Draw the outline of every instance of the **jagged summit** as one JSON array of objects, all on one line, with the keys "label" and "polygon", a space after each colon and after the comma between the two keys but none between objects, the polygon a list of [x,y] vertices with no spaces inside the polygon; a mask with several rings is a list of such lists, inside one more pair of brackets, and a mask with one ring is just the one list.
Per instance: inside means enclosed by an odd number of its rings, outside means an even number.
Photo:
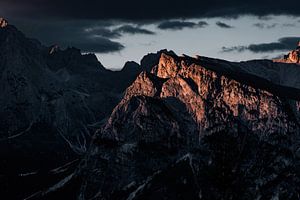
[{"label": "jagged summit", "polygon": [[3,19],[5,18],[0,17],[0,27],[3,28],[7,26],[8,24],[7,20]]},{"label": "jagged summit", "polygon": [[291,63],[293,63],[300,64],[300,41],[298,41],[296,49],[291,51],[281,59],[275,59],[272,61],[276,62]]},{"label": "jagged summit", "polygon": [[[278,179],[278,185],[285,185],[291,183],[290,188],[295,188],[299,181],[299,174],[293,173],[294,166],[299,167],[292,161],[285,162],[286,157],[277,152],[283,144],[292,149],[297,142],[294,138],[299,136],[300,107],[299,98],[299,91],[292,92],[298,95],[297,99],[290,98],[286,93],[293,90],[287,87],[280,89],[279,84],[296,87],[299,79],[296,75],[300,69],[295,65],[262,60],[243,62],[231,62],[211,58],[201,57],[179,56],[165,52],[159,52],[155,54],[148,54],[142,63],[145,69],[127,89],[123,98],[113,111],[110,117],[96,133],[94,143],[88,156],[86,168],[82,169],[85,174],[82,179],[87,180],[81,188],[81,196],[95,196],[100,193],[102,199],[143,199],[155,192],[159,198],[167,193],[171,199],[178,199],[174,193],[174,183],[183,183],[176,180],[184,174],[183,185],[187,186],[189,181],[194,188],[191,193],[201,194],[202,198],[192,198],[183,192],[179,192],[183,199],[221,199],[228,190],[217,191],[218,184],[212,183],[207,175],[220,173],[216,180],[229,174],[228,183],[237,183],[242,193],[230,192],[230,199],[256,199],[256,197],[282,195],[281,190],[274,187],[274,174],[281,174],[287,171],[297,177],[288,183],[283,179]],[[254,193],[255,186],[270,191],[271,195]],[[268,158],[275,163],[267,164],[259,161]],[[225,159],[230,163],[228,170],[223,168]],[[248,182],[240,181],[241,173],[246,180],[255,180]],[[106,179],[102,174],[109,174],[109,183]],[[234,154],[229,153],[233,148],[237,148]],[[184,186],[178,186],[175,192]],[[291,153],[291,158],[297,154]],[[291,137],[292,143],[287,142]],[[262,154],[263,159],[257,158]],[[94,187],[97,183],[100,187]],[[210,195],[219,194],[215,197]],[[177,171],[171,173],[173,169]],[[249,169],[254,170],[249,173]],[[236,177],[236,181],[231,178]]]},{"label": "jagged summit", "polygon": [[[137,108],[139,113],[143,113],[144,117],[150,115],[147,102],[139,103],[138,107],[132,105],[131,99],[138,96],[146,96],[154,99],[158,99],[167,104],[172,111],[163,108],[159,113],[165,112],[180,115],[174,123],[176,131],[178,125],[183,130],[190,130],[194,136],[197,133],[211,133],[224,129],[224,127],[237,125],[236,119],[241,120],[245,124],[251,124],[247,129],[257,132],[269,132],[276,131],[277,122],[272,122],[272,129],[264,123],[263,119],[272,119],[274,116],[286,118],[286,111],[282,107],[282,102],[274,103],[274,99],[278,98],[271,92],[276,91],[282,96],[287,96],[282,92],[278,92],[271,83],[266,81],[260,85],[262,79],[248,74],[247,77],[243,77],[242,71],[236,72],[232,71],[230,77],[226,75],[223,70],[229,72],[231,65],[225,61],[203,58],[200,60],[186,56],[172,55],[162,52],[157,64],[153,66],[151,72],[143,72],[139,75],[134,83],[126,90],[124,98],[115,109],[112,115],[102,131],[102,136],[107,139],[108,135],[112,137],[118,138],[133,130],[137,132],[144,131],[146,135],[151,135],[149,131],[156,128],[157,123],[146,122],[135,124],[128,129],[118,129],[121,122],[125,122],[123,127],[130,122],[138,121],[140,117],[129,112],[130,107]],[[184,119],[190,123],[187,124],[181,123],[180,119]],[[292,129],[292,125],[282,122],[286,126]],[[157,115],[148,117],[154,119]],[[127,137],[132,138],[132,134]],[[246,79],[252,80],[252,83]],[[192,137],[193,142],[196,139]],[[170,131],[174,130],[169,128]]]},{"label": "jagged summit", "polygon": [[163,49],[159,51],[158,51],[155,53],[150,53],[144,56],[141,61],[141,67],[145,69],[145,70],[150,72],[153,66],[155,66],[158,62],[160,58],[162,53],[164,53],[170,55],[176,56],[176,54],[172,51],[168,51],[167,49]]}]

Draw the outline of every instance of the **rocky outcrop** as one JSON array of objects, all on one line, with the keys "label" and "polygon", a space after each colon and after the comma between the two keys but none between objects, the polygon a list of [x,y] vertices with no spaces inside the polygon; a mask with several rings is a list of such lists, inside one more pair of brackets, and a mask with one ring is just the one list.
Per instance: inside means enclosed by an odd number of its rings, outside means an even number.
[{"label": "rocky outcrop", "polygon": [[158,63],[162,53],[167,53],[173,55],[175,55],[176,54],[172,51],[168,51],[167,49],[163,49],[163,50],[158,51],[155,53],[150,53],[144,56],[141,60],[141,66],[145,71],[150,72],[154,66],[156,66]]},{"label": "rocky outcrop", "polygon": [[7,26],[8,24],[8,23],[5,19],[0,17],[0,28],[3,28]]},{"label": "rocky outcrop", "polygon": [[296,49],[291,51],[286,55],[285,55],[283,59],[276,59],[272,61],[277,62],[292,63],[300,64],[300,42],[299,40],[298,45]]},{"label": "rocky outcrop", "polygon": [[[174,99],[180,102],[198,125],[198,127],[195,134],[207,134],[229,126],[234,127],[237,122],[247,124],[247,128],[255,132],[268,133],[279,131],[287,132],[295,129],[297,121],[292,122],[288,119],[292,114],[286,107],[294,108],[297,113],[299,112],[295,105],[262,89],[253,87],[229,78],[207,68],[199,63],[194,63],[188,58],[168,55],[163,53],[157,66],[153,68],[152,73],[142,72],[136,80],[127,90],[123,99],[119,105],[115,108],[115,112],[126,113],[126,110],[121,111],[117,109],[123,109],[123,104],[125,105],[135,96],[147,96],[153,98],[158,98],[164,101],[172,107],[177,106],[168,99]],[[112,115],[106,127],[110,126],[113,131],[115,122],[120,125],[119,118],[114,120]],[[121,134],[122,130],[118,130],[114,134]]]}]

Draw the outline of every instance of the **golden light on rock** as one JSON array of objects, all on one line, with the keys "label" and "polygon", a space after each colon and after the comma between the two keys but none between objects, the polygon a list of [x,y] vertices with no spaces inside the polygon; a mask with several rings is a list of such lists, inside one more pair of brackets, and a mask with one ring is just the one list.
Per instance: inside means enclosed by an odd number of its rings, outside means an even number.
[{"label": "golden light on rock", "polygon": [[8,24],[8,23],[5,19],[0,17],[0,27],[3,28],[7,26]]}]

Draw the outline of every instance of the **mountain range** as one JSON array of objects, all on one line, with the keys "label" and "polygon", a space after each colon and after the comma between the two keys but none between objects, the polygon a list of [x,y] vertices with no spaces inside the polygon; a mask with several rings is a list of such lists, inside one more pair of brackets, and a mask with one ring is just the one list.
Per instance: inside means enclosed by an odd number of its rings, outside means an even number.
[{"label": "mountain range", "polygon": [[186,55],[178,56],[173,51],[163,50],[145,55],[139,64],[132,61],[127,62],[120,71],[112,71],[106,68],[99,62],[94,54],[83,54],[79,49],[72,47],[63,50],[57,44],[49,47],[43,45],[38,41],[27,37],[15,27],[1,17],[0,22],[0,145],[0,193],[9,199],[208,199],[298,199],[300,194],[299,156],[300,148],[300,83],[299,46],[281,59],[233,62],[202,56],[191,57]]}]

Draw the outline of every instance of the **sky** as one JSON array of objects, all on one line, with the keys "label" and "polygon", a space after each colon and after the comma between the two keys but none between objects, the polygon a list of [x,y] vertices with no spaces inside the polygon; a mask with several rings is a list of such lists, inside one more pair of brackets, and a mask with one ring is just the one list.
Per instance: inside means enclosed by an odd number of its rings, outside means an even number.
[{"label": "sky", "polygon": [[144,55],[164,49],[172,50],[179,55],[186,54],[191,56],[198,55],[213,57],[234,61],[238,61],[254,59],[271,59],[279,56],[296,47],[296,43],[300,38],[300,17],[299,2],[295,0],[286,1],[254,0],[250,1],[230,0],[207,0],[203,1],[189,0],[181,1],[177,0],[169,1],[155,0],[142,2],[137,0],[125,1],[101,1],[91,0],[87,1],[71,0],[60,1],[56,0],[30,0],[26,1],[10,0],[0,0],[0,15],[16,26],[29,37],[37,38],[45,45],[57,44],[63,48],[74,46],[81,49],[83,53],[95,53],[100,61],[106,68],[119,69],[123,67],[125,62],[131,60],[139,62]]}]

